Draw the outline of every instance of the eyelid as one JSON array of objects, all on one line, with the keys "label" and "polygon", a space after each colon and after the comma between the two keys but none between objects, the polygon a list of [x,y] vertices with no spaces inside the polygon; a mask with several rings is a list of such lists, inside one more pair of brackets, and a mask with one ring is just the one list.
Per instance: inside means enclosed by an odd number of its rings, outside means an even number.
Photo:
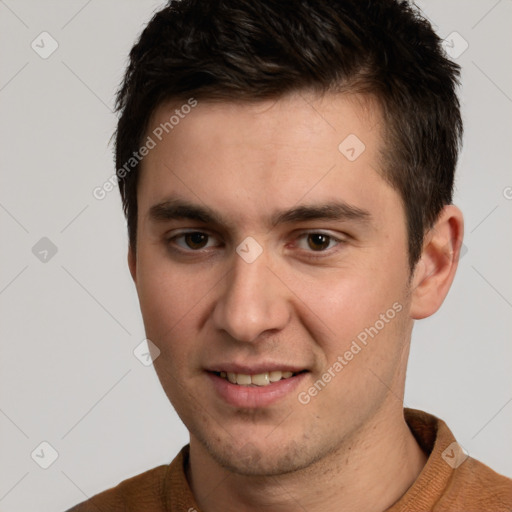
[{"label": "eyelid", "polygon": [[329,237],[331,241],[337,242],[334,246],[324,250],[316,251],[309,249],[298,249],[307,254],[308,257],[317,258],[326,257],[333,254],[335,251],[339,250],[339,246],[347,242],[348,235],[333,234],[330,230],[316,229],[311,229],[309,230],[304,230],[300,232],[295,236],[295,240],[303,239],[310,235],[317,234]]},{"label": "eyelid", "polygon": [[346,234],[334,232],[326,229],[307,229],[305,230],[301,230],[297,233],[296,238],[300,238],[305,236],[314,234],[318,234],[330,237],[332,239],[337,241],[342,242],[347,240],[349,236]]},{"label": "eyelid", "polygon": [[210,239],[215,239],[217,242],[217,236],[208,230],[203,229],[199,228],[182,228],[180,229],[176,229],[169,232],[165,234],[165,239],[168,245],[174,243],[178,250],[185,252],[195,253],[199,253],[208,249],[212,247],[218,247],[222,244],[218,243],[213,246],[211,246],[195,250],[190,248],[183,247],[174,242],[176,239],[184,236],[191,233],[200,233],[205,235],[209,238],[208,242],[210,242]]},{"label": "eyelid", "polygon": [[[166,233],[165,240],[169,246],[173,245],[172,249],[186,253],[194,253],[199,254],[224,245],[219,240],[218,236],[207,229],[197,228],[179,228]],[[309,235],[316,234],[323,235],[329,237],[331,242],[336,242],[334,246],[324,250],[316,251],[310,249],[296,248],[309,258],[320,258],[330,256],[339,249],[339,246],[347,242],[350,237],[348,234],[333,232],[329,230],[321,229],[307,229],[300,231],[292,236],[293,240],[293,245],[296,247],[296,241],[304,239]],[[199,249],[194,249],[179,245],[175,240],[191,233],[200,233],[208,236],[208,243],[215,240],[216,244]]]}]

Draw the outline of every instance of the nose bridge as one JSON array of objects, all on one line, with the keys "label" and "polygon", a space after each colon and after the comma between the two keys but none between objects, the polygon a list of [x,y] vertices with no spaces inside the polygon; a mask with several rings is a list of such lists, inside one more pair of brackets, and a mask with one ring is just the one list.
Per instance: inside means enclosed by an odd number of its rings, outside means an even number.
[{"label": "nose bridge", "polygon": [[217,328],[224,330],[237,340],[249,342],[255,340],[265,331],[282,329],[288,321],[289,313],[286,295],[282,285],[269,268],[269,258],[263,253],[253,261],[245,260],[243,255],[234,254],[232,271],[225,276],[226,281],[221,295],[216,302],[213,318]]}]

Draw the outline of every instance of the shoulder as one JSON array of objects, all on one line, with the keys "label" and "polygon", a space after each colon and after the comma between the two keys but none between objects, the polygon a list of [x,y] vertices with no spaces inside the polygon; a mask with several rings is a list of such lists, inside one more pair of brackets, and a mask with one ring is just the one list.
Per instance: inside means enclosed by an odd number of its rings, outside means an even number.
[{"label": "shoulder", "polygon": [[98,512],[98,508],[102,512],[110,512],[154,510],[155,512],[166,509],[157,507],[163,507],[165,494],[165,483],[167,474],[169,470],[170,465],[162,465],[130,478],[123,481],[113,488],[108,489],[77,505],[66,512]]},{"label": "shoulder", "polygon": [[512,510],[512,479],[506,477],[496,472],[481,462],[470,457],[468,457],[454,472],[447,486],[444,506],[448,507],[455,504],[466,507],[464,510],[492,510],[495,512],[508,512]]},{"label": "shoulder", "polygon": [[432,512],[480,512],[484,511],[501,512],[512,512],[512,480],[497,473],[484,464],[468,455],[457,441],[444,421],[425,412],[406,408],[404,414],[408,425],[420,446],[428,457],[426,464],[414,484],[389,512],[408,512],[428,510]]}]

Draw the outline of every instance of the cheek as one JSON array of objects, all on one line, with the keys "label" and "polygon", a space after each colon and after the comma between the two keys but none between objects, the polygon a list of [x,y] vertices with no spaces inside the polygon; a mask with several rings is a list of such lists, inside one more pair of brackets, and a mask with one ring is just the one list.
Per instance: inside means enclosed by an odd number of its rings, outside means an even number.
[{"label": "cheek", "polygon": [[147,335],[150,339],[154,337],[156,342],[166,345],[169,339],[185,331],[190,323],[190,319],[205,293],[197,279],[193,279],[181,272],[179,268],[173,267],[163,258],[141,252],[138,263],[137,284],[137,291]]},{"label": "cheek", "polygon": [[341,328],[342,331],[349,330],[351,325],[357,325],[368,316],[372,317],[379,308],[382,301],[382,292],[379,288],[378,284],[363,277],[348,275],[344,272],[333,272],[321,280],[295,285],[297,295],[312,312],[316,314],[316,318],[337,334]]},{"label": "cheek", "polygon": [[[367,329],[374,333],[376,323],[379,338],[393,337],[400,325],[396,320],[402,317],[406,309],[404,302],[404,276],[374,271],[348,273],[334,271],[324,278],[295,284],[294,290],[300,301],[296,301],[296,309],[310,332],[315,333],[315,337],[326,353],[327,358],[335,360],[337,356],[343,354],[358,337],[364,340],[365,334],[369,337]],[[380,318],[384,314],[384,321]]]},{"label": "cheek", "polygon": [[[315,399],[315,410],[327,421],[329,415],[324,412],[332,409],[333,402],[343,406],[338,413],[333,413],[331,418],[343,416],[343,411],[349,410],[364,414],[365,408],[360,405],[364,403],[368,406],[381,402],[392,387],[396,372],[400,369],[401,356],[408,331],[405,296],[399,293],[401,281],[391,279],[371,280],[351,278],[339,275],[323,285],[321,293],[311,287],[304,287],[300,293],[303,302],[300,319],[316,342],[308,346],[315,352],[317,362],[315,380],[309,388],[301,390]],[[319,381],[328,382],[324,389]]]}]

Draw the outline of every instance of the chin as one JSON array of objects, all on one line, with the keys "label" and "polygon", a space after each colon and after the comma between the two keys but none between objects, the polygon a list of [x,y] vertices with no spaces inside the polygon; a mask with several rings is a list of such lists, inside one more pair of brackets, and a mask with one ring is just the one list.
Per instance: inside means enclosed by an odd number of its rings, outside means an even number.
[{"label": "chin", "polygon": [[263,438],[255,442],[238,443],[237,445],[228,439],[223,442],[215,444],[208,443],[205,448],[216,463],[233,473],[245,476],[276,476],[294,472],[310,466],[319,456],[313,458],[307,449],[302,445],[294,441],[290,441],[285,444],[281,443],[274,445]]}]

